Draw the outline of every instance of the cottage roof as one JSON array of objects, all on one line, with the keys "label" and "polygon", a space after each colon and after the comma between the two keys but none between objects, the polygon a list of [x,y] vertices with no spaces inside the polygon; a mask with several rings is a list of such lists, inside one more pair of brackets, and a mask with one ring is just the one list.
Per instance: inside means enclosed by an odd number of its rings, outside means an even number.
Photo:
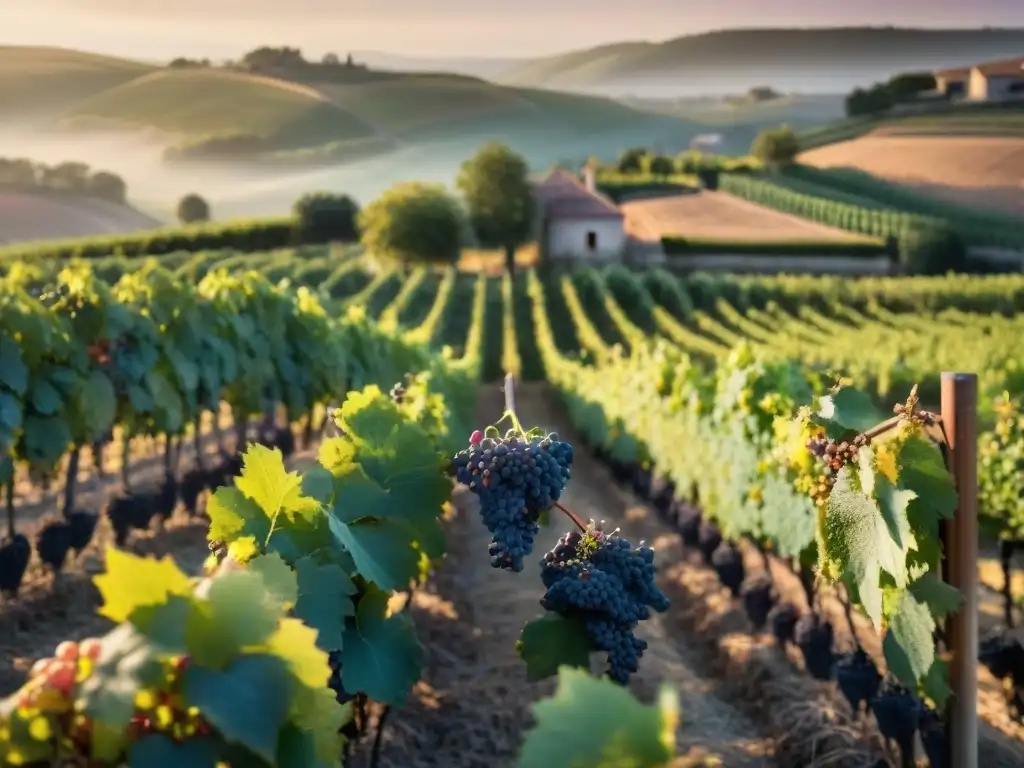
[{"label": "cottage roof", "polygon": [[563,219],[623,219],[623,214],[609,199],[597,192],[589,190],[576,176],[560,168],[555,168],[542,179],[534,184],[534,193],[550,218]]},{"label": "cottage roof", "polygon": [[976,65],[973,69],[978,71],[982,75],[986,77],[1019,77],[1024,78],[1024,57],[1017,57],[1015,58],[984,63]]},{"label": "cottage roof", "polygon": [[959,80],[966,79],[970,73],[970,67],[960,67],[958,68],[950,68],[936,71],[934,76],[947,80]]}]

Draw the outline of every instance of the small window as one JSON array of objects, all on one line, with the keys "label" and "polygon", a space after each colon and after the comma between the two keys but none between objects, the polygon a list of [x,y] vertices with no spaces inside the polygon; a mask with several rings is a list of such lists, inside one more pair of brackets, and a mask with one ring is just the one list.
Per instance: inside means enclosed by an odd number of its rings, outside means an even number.
[{"label": "small window", "polygon": [[586,236],[587,246],[588,250],[596,250],[597,246],[597,233],[593,231],[588,231]]}]

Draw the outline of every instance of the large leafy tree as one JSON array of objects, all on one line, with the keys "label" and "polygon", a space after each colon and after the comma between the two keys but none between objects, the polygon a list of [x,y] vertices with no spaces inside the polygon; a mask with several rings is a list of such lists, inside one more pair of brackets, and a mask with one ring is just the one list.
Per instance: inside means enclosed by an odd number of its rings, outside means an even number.
[{"label": "large leafy tree", "polygon": [[464,162],[457,180],[457,185],[464,197],[469,214],[469,222],[480,245],[485,248],[499,248],[504,250],[507,271],[513,277],[515,272],[515,251],[532,237],[535,211],[535,202],[528,176],[529,168],[525,160],[506,146],[498,143],[490,143],[483,147],[476,155]]},{"label": "large leafy tree", "polygon": [[211,213],[209,205],[205,199],[195,193],[190,193],[181,198],[178,205],[177,214],[179,221],[183,224],[191,224],[209,221],[211,217]]},{"label": "large leafy tree", "polygon": [[440,185],[417,182],[405,182],[393,186],[359,213],[358,222],[362,244],[369,253],[379,258],[404,262],[455,263],[460,258],[464,231],[464,218],[458,202]]}]

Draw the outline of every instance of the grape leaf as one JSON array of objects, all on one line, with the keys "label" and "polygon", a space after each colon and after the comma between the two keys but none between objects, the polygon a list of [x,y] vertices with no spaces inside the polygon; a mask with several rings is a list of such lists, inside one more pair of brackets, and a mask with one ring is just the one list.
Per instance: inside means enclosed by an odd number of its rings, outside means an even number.
[{"label": "grape leaf", "polygon": [[329,504],[334,491],[334,477],[328,469],[318,464],[310,467],[302,473],[302,494],[323,504]]},{"label": "grape leaf", "polygon": [[274,759],[277,749],[278,734],[287,717],[292,697],[292,680],[285,662],[276,656],[251,653],[236,660],[222,672],[191,664],[185,674],[183,684],[184,697],[189,706],[196,706],[227,741],[240,744],[270,762]]},{"label": "grape leaf", "polygon": [[106,551],[106,572],[97,576],[93,580],[104,601],[99,613],[114,622],[130,621],[134,612],[141,607],[161,605],[172,595],[188,596],[192,594],[193,586],[188,576],[182,572],[168,555],[159,560],[149,557],[143,558],[108,547]]},{"label": "grape leaf", "polygon": [[187,644],[191,655],[197,664],[213,668],[222,668],[241,653],[243,648],[263,644],[277,628],[282,609],[267,592],[261,574],[244,571],[232,571],[210,581],[206,599],[196,605],[196,609],[191,613],[186,631]]},{"label": "grape leaf", "polygon": [[208,500],[207,513],[210,518],[210,525],[207,537],[209,541],[221,541],[229,543],[235,539],[251,536],[261,543],[267,540],[270,533],[270,521],[260,507],[234,486],[225,486],[218,489]]},{"label": "grape leaf", "polygon": [[815,541],[815,528],[817,517],[813,503],[806,495],[796,494],[791,483],[779,472],[773,472],[763,477],[760,515],[764,531],[771,534],[779,555],[786,558],[799,557],[804,550]]},{"label": "grape leaf", "polygon": [[881,422],[883,418],[867,393],[857,389],[846,387],[831,395],[820,397],[817,417],[825,422],[826,433],[831,437],[837,438],[849,431],[860,432],[866,431]]},{"label": "grape leaf", "polygon": [[902,682],[913,689],[917,688],[929,672],[936,658],[933,634],[936,625],[928,606],[919,600],[908,590],[902,590],[892,602],[892,609],[889,614],[889,624],[883,643],[883,651],[888,669]]},{"label": "grape leaf", "polygon": [[591,644],[582,621],[566,618],[554,613],[547,613],[543,616],[526,622],[516,644],[517,654],[525,661],[528,680],[535,681],[555,675],[562,666],[589,668]]},{"label": "grape leaf", "polygon": [[265,645],[273,654],[283,659],[297,680],[303,685],[311,689],[323,686],[325,680],[329,679],[331,673],[328,654],[316,647],[316,630],[306,626],[299,619],[287,618],[282,620]]},{"label": "grape leaf", "polygon": [[[913,541],[906,518],[906,506],[913,497],[912,492],[897,490],[883,475],[875,475],[870,466],[870,457],[866,453],[861,458],[861,470],[855,477],[849,466],[840,471],[829,497],[823,523],[825,555],[836,565],[835,571],[840,574],[877,628],[881,629],[882,611],[882,593],[880,585],[880,570],[888,573],[899,588],[906,585],[908,578],[906,558]],[[865,482],[874,493],[872,498],[861,486]]]},{"label": "grape leaf", "polygon": [[345,690],[365,692],[374,701],[396,705],[402,705],[409,690],[419,677],[423,662],[423,650],[416,636],[415,629],[408,615],[402,614],[387,617],[388,594],[380,589],[371,589],[362,598],[357,606],[355,619],[348,622],[341,657],[341,674]]},{"label": "grape leaf", "polygon": [[51,416],[57,413],[60,409],[63,403],[60,393],[48,381],[42,380],[34,382],[31,392],[31,399],[32,405],[36,412],[44,416]]},{"label": "grape leaf", "polygon": [[23,359],[20,345],[6,336],[0,337],[0,382],[17,395],[22,395],[28,390],[29,370]]},{"label": "grape leaf", "polygon": [[355,616],[355,607],[350,596],[356,593],[356,588],[349,576],[336,564],[319,564],[310,556],[296,562],[298,594],[294,614],[308,626],[318,631],[317,646],[324,650],[336,650],[342,647],[345,618]]},{"label": "grape leaf", "polygon": [[944,582],[935,573],[926,573],[919,578],[909,584],[908,589],[915,599],[927,605],[931,613],[937,621],[941,621],[958,610],[963,601],[963,594],[954,587]]},{"label": "grape leaf", "polygon": [[[339,733],[340,729],[352,719],[352,711],[351,702],[345,705],[338,704],[334,691],[320,683],[318,686],[301,690],[297,693],[291,719],[295,726],[302,728],[307,736],[311,739],[314,752],[324,763],[333,765],[341,751],[344,738]],[[292,762],[278,764],[291,767]]]},{"label": "grape leaf", "polygon": [[358,447],[365,445],[381,445],[387,440],[393,428],[404,420],[396,404],[375,385],[370,385],[359,391],[349,392],[337,415],[338,421],[343,430],[351,436]]},{"label": "grape leaf", "polygon": [[272,553],[256,557],[248,562],[249,570],[260,575],[268,592],[282,606],[283,610],[290,610],[299,598],[299,584],[296,575],[279,554]]},{"label": "grape leaf", "polygon": [[518,768],[550,768],[554,766],[572,766],[576,768],[601,768],[627,765],[633,768],[653,768],[667,765],[675,751],[675,731],[678,716],[675,696],[664,692],[658,705],[646,706],[637,701],[627,690],[607,680],[593,678],[586,671],[563,668],[558,671],[558,687],[553,697],[538,702],[532,707],[537,724],[526,736],[517,764]]},{"label": "grape leaf", "polygon": [[336,478],[335,500],[329,511],[328,522],[333,536],[351,555],[360,574],[387,590],[401,589],[418,575],[418,554],[412,543],[414,537],[411,528],[404,520],[393,519],[394,505],[388,493],[367,476],[358,465],[354,465],[343,475]]},{"label": "grape leaf", "polygon": [[353,443],[347,437],[334,437],[326,439],[322,442],[318,451],[318,460],[322,466],[328,470],[348,465],[355,461],[356,449]]},{"label": "grape leaf", "polygon": [[128,768],[178,768],[183,765],[187,765],[191,768],[216,768],[220,759],[216,742],[212,739],[193,738],[178,744],[162,734],[151,734],[131,744],[128,753]]},{"label": "grape leaf", "polygon": [[92,674],[81,684],[78,695],[86,713],[94,720],[103,724],[122,735],[134,712],[136,692],[162,678],[164,673],[157,656],[157,648],[130,623],[122,623],[102,639],[100,656],[94,666]]},{"label": "grape leaf", "polygon": [[272,449],[259,444],[250,444],[242,456],[243,468],[239,477],[235,478],[235,486],[262,509],[267,518],[272,520],[282,512],[290,519],[296,516],[311,517],[319,511],[319,502],[302,495],[302,477],[296,472],[288,472],[284,465],[282,453],[277,449]]},{"label": "grape leaf", "polygon": [[940,450],[928,440],[917,435],[910,435],[900,446],[897,458],[900,486],[915,491],[918,497],[910,506],[909,515],[915,529],[924,529],[933,525],[940,518],[951,518],[956,510],[958,499],[954,481],[943,461]]}]

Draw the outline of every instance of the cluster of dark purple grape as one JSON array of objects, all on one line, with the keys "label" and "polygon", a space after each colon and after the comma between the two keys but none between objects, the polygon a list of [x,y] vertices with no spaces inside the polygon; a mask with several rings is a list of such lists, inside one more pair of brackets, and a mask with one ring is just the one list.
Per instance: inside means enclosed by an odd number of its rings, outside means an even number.
[{"label": "cluster of dark purple grape", "polygon": [[452,468],[457,479],[479,497],[482,520],[493,536],[489,550],[492,566],[518,572],[522,570],[524,557],[532,552],[534,539],[539,530],[538,520],[541,513],[551,508],[559,499],[571,474],[573,451],[571,444],[559,441],[556,433],[528,440],[513,429],[501,438],[484,437],[478,430],[471,436],[470,447],[455,455]]},{"label": "cluster of dark purple grape", "polygon": [[639,622],[650,617],[651,609],[662,613],[668,609],[670,602],[654,581],[655,570],[653,550],[642,545],[636,547],[616,533],[606,534],[592,523],[585,533],[574,531],[563,536],[542,561],[541,573],[546,592],[540,603],[545,609],[567,617],[582,620],[593,648],[608,654],[608,677],[621,684],[626,684],[631,674],[636,672],[647,643],[633,634]]}]

